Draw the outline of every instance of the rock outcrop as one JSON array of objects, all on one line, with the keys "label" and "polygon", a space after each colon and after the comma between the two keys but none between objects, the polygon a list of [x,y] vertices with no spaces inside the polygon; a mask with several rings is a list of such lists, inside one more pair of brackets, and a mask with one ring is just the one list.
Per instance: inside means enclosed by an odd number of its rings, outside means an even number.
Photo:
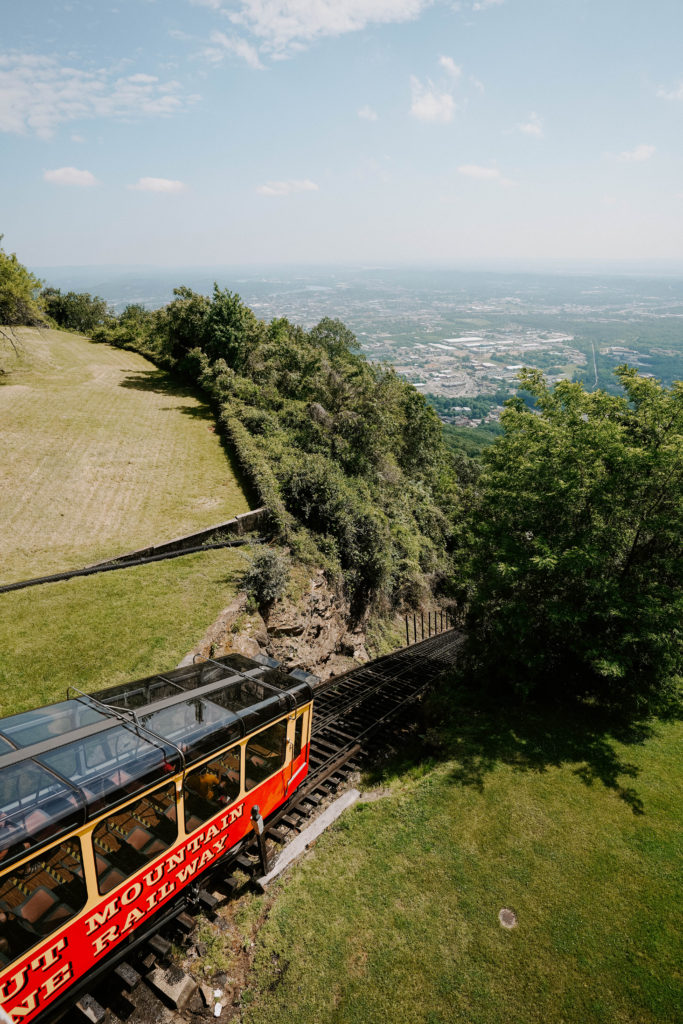
[{"label": "rock outcrop", "polygon": [[197,646],[183,661],[190,661],[195,657],[215,657],[235,651],[251,657],[261,652],[278,660],[287,669],[302,668],[324,678],[337,674],[368,660],[362,624],[352,624],[348,603],[326,580],[321,569],[309,578],[307,590],[297,601],[279,600],[261,614],[247,612],[247,593],[240,593],[211,626]]}]

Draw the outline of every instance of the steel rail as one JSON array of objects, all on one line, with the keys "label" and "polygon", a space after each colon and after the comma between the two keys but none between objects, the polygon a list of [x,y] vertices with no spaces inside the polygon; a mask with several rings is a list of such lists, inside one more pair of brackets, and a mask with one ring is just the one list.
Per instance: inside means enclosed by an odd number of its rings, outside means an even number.
[{"label": "steel rail", "polygon": [[[436,637],[432,637],[397,654],[385,656],[381,668],[385,671],[377,672],[376,668],[381,662],[374,662],[372,670],[364,666],[329,681],[314,692],[314,704],[315,708],[314,731],[320,731],[328,724],[354,707],[364,704],[373,695],[385,689],[391,683],[403,682],[405,676],[410,675],[416,666],[425,667],[425,663],[432,663],[433,659],[429,659],[429,651],[435,646],[433,641],[437,639],[441,640],[448,635],[444,632]],[[351,693],[346,699],[343,695],[337,695],[339,707],[330,699],[332,690],[340,685],[348,685],[352,680],[355,684]],[[447,643],[448,648],[459,646],[462,641],[461,634],[452,629],[451,643]],[[378,681],[368,688],[362,685],[369,675]],[[439,671],[431,671],[430,678],[434,677]],[[329,709],[325,708],[326,696]],[[324,714],[321,718],[321,705]],[[429,644],[428,650],[423,648]],[[390,677],[387,669],[391,670]],[[414,649],[421,648],[420,652]]]}]

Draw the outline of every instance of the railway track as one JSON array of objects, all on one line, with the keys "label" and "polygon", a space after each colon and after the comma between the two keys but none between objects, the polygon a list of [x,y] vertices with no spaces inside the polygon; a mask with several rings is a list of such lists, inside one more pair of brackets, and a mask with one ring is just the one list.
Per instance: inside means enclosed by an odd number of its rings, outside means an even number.
[{"label": "railway track", "polygon": [[[316,685],[314,689],[314,715],[307,777],[290,801],[276,811],[266,822],[265,836],[270,842],[269,855],[292,834],[301,830],[315,811],[348,780],[349,776],[359,768],[362,758],[371,754],[402,720],[409,708],[419,701],[431,684],[452,664],[463,641],[463,635],[457,630],[450,630]],[[224,883],[230,884],[231,868],[255,876],[263,866],[257,845],[252,841],[221,865]]]},{"label": "railway track", "polygon": [[[132,1023],[170,1019],[149,1010],[155,998],[147,986],[137,987],[144,973],[148,977],[160,974],[158,965],[168,962],[172,942],[191,934],[196,924],[195,912],[203,911],[211,917],[217,906],[239,893],[264,871],[276,849],[305,827],[311,817],[339,791],[366,760],[410,722],[410,712],[437,678],[454,662],[464,639],[461,633],[452,629],[314,686],[314,717],[310,749],[309,772],[304,783],[295,790],[294,796],[265,822],[265,843],[260,847],[251,837],[221,862],[192,893],[192,902],[178,906],[136,952],[113,968],[112,979],[117,978],[117,984],[97,987],[92,995],[81,998],[76,1007],[81,1019],[97,1024],[127,1020]],[[119,1017],[113,1007],[122,997],[131,1010]],[[169,1000],[162,987],[161,998],[168,1006]],[[212,1017],[211,1006],[206,1007],[206,1018]],[[178,977],[174,989],[183,987]]]},{"label": "railway track", "polygon": [[297,792],[295,808],[312,794],[323,797],[320,787],[356,757],[370,752],[370,740],[377,742],[381,733],[391,727],[406,709],[420,699],[428,687],[454,660],[463,639],[458,631],[450,630],[320,684],[315,691],[315,710],[311,742],[309,775],[304,786]]}]

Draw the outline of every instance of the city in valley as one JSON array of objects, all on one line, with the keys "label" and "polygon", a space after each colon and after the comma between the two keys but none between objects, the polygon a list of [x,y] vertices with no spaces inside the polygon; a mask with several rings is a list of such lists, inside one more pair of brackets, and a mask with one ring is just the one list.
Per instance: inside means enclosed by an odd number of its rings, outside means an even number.
[{"label": "city in valley", "polygon": [[[552,383],[564,378],[583,380],[587,387],[615,388],[613,369],[625,362],[669,384],[680,375],[683,362],[683,279],[679,276],[646,276],[584,272],[550,274],[414,268],[144,268],[45,268],[35,268],[50,285],[104,296],[116,313],[132,302],[156,309],[173,299],[173,288],[181,284],[208,295],[215,283],[238,293],[263,321],[284,316],[308,329],[324,317],[339,318],[356,334],[363,353],[373,361],[390,364],[432,401],[444,421],[472,427],[498,417],[504,399],[515,392],[521,367],[540,368]],[[468,400],[483,399],[473,407]]]}]

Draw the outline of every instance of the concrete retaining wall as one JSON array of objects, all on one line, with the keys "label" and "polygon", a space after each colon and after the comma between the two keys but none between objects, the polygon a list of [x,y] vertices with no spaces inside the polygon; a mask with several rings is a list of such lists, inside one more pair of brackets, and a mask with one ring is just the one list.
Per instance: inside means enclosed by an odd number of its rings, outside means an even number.
[{"label": "concrete retaining wall", "polygon": [[[92,564],[82,568],[16,582],[9,584],[0,585],[0,594],[46,583],[59,582],[76,577],[123,569],[152,562],[210,549],[240,545],[250,541],[243,538],[243,534],[254,529],[259,525],[267,525],[268,512],[267,508],[259,508],[238,516],[221,524],[156,545],[130,552],[102,562]],[[231,541],[225,538],[231,536]]]},{"label": "concrete retaining wall", "polygon": [[262,507],[242,514],[227,521],[175,539],[140,549],[109,559],[86,566],[87,569],[102,568],[106,566],[128,562],[200,547],[204,544],[215,542],[217,538],[224,534],[239,536],[264,524],[267,517],[267,508]]}]

